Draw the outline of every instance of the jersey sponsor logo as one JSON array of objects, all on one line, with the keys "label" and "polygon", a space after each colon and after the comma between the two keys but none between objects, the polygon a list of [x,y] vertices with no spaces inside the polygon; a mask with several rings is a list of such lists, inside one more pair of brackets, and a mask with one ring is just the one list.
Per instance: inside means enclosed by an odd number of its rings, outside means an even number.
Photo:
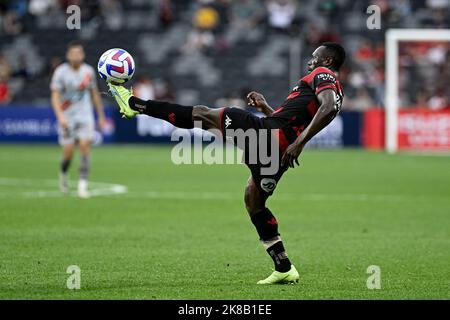
[{"label": "jersey sponsor logo", "polygon": [[276,180],[271,178],[263,178],[260,183],[261,187],[265,192],[269,193],[273,191],[276,188],[277,184]]},{"label": "jersey sponsor logo", "polygon": [[228,128],[231,124],[232,122],[231,117],[230,119],[228,115],[226,115],[225,122],[225,128]]},{"label": "jersey sponsor logo", "polygon": [[330,74],[326,73],[322,73],[317,75],[317,79],[321,81],[333,81],[333,82],[337,80]]}]

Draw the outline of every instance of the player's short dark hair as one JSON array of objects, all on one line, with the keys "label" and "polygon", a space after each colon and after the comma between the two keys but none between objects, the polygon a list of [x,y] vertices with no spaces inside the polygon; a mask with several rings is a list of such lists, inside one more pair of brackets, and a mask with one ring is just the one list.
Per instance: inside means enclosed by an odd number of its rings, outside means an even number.
[{"label": "player's short dark hair", "polygon": [[326,54],[332,58],[333,62],[332,66],[335,70],[339,70],[342,65],[344,62],[346,57],[346,53],[344,48],[339,44],[334,42],[326,42],[321,44],[326,48]]},{"label": "player's short dark hair", "polygon": [[72,40],[74,41],[70,41],[67,45],[67,50],[71,49],[71,48],[80,46],[80,47],[84,48],[84,43],[82,41],[78,40]]}]

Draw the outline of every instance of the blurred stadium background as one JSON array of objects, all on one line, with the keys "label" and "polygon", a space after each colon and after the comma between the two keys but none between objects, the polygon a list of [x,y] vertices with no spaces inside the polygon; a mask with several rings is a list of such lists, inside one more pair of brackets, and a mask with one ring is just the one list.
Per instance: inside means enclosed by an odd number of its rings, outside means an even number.
[{"label": "blurred stadium background", "polygon": [[[33,120],[34,114],[27,117],[28,108],[49,108],[49,80],[55,67],[64,60],[66,45],[72,39],[82,39],[87,47],[87,62],[95,66],[102,52],[113,47],[123,47],[134,55],[137,65],[137,73],[133,81],[134,88],[140,97],[172,100],[189,105],[201,103],[214,107],[231,105],[245,107],[244,96],[250,90],[257,90],[265,94],[269,102],[275,106],[281,102],[290,88],[305,70],[304,66],[314,48],[323,41],[341,41],[349,52],[349,58],[340,76],[345,86],[346,97],[343,106],[343,114],[330,129],[331,133],[317,143],[326,146],[364,146],[381,149],[384,145],[383,114],[385,91],[385,31],[390,28],[444,29],[449,27],[449,2],[445,0],[354,1],[346,0],[307,1],[204,0],[200,1],[164,0],[73,0],[2,0],[0,10],[0,103],[3,108],[2,119],[9,118],[5,107],[13,106],[23,118]],[[406,138],[402,140],[403,147],[420,149],[425,146],[446,149],[450,147],[448,126],[449,118],[438,112],[449,111],[450,50],[448,42],[402,42],[400,46],[400,107],[435,111],[448,123],[425,136],[420,126],[433,125],[425,114],[410,126],[411,118],[406,118]],[[117,142],[153,141],[169,136],[171,129],[155,120],[142,120],[141,132],[137,134],[113,119],[110,130],[106,134],[106,141]],[[12,123],[3,121],[1,125],[0,140],[49,140],[55,141],[55,127],[49,127],[47,121],[27,122],[28,128],[19,129]],[[73,4],[81,6],[81,30],[68,30],[66,24],[66,8]],[[368,30],[366,9],[373,4],[378,6],[381,12],[381,29]],[[41,120],[51,115],[42,111]],[[432,139],[431,145],[422,142],[428,138]],[[159,129],[147,131],[153,125]],[[106,99],[104,104],[111,105],[110,100]]]},{"label": "blurred stadium background", "polygon": [[[257,298],[261,299],[338,298],[449,298],[448,283],[449,243],[448,152],[450,148],[450,47],[448,41],[401,42],[399,48],[399,84],[401,115],[399,119],[399,148],[406,150],[440,150],[439,156],[401,153],[393,156],[365,149],[385,149],[385,37],[387,29],[448,29],[450,25],[450,5],[448,0],[310,0],[306,1],[282,0],[0,0],[0,233],[0,298]],[[340,75],[346,96],[340,116],[310,144],[316,148],[333,150],[310,150],[301,156],[304,167],[288,175],[271,201],[282,223],[289,254],[298,259],[305,276],[300,288],[254,288],[253,283],[270,269],[244,211],[241,195],[248,172],[241,166],[174,166],[170,161],[170,146],[142,143],[169,142],[173,126],[145,116],[128,121],[121,120],[109,97],[103,96],[108,119],[107,131],[97,134],[96,143],[108,145],[93,150],[91,190],[96,197],[84,202],[74,197],[64,198],[57,192],[57,172],[59,157],[56,120],[51,109],[49,83],[53,70],[64,61],[67,42],[77,39],[84,40],[88,63],[96,67],[99,56],[108,49],[120,46],[133,54],[138,71],[131,82],[138,96],[173,101],[183,104],[206,104],[213,107],[232,106],[245,107],[244,95],[251,90],[261,91],[273,107],[281,103],[302,73],[313,49],[324,41],[340,41],[348,51],[348,59]],[[386,290],[378,294],[365,288],[367,265],[380,263]],[[66,266],[79,264],[86,277],[80,294],[65,289]],[[68,30],[66,7],[74,4],[81,6],[81,30]],[[367,29],[367,7],[375,4],[381,9],[381,29]],[[100,89],[106,92],[106,85],[98,78]],[[132,166],[124,171],[124,162]]]}]

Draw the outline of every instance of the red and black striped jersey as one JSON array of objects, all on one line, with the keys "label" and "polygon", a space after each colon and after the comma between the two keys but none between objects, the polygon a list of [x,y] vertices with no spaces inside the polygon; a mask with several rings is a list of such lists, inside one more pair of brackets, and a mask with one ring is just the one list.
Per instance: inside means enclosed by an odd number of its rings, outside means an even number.
[{"label": "red and black striped jersey", "polygon": [[324,67],[318,67],[310,73],[299,80],[297,84],[280,107],[278,107],[272,115],[264,119],[265,123],[271,128],[282,129],[286,137],[290,143],[309,125],[320,106],[317,95],[324,90],[331,89],[336,93],[337,99],[336,104],[336,108],[339,112],[340,110],[344,94],[342,87],[336,75],[330,70]]}]

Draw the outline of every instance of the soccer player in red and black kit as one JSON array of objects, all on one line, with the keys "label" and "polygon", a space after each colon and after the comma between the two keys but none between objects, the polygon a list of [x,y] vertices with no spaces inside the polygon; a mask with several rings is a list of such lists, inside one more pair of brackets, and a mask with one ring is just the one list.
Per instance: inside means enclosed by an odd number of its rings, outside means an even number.
[{"label": "soccer player in red and black kit", "polygon": [[[258,143],[265,143],[274,138],[277,142],[277,170],[271,174],[262,174],[262,168],[266,165],[259,158],[256,163],[248,161],[246,156],[246,163],[251,172],[244,196],[246,208],[263,245],[275,264],[275,270],[267,279],[259,280],[257,284],[297,283],[299,279],[299,274],[288,258],[278,230],[278,222],[272,213],[266,206],[266,201],[272,194],[284,172],[298,164],[298,158],[307,142],[330,123],[340,110],[343,98],[343,91],[337,77],[339,70],[345,59],[345,51],[340,44],[327,42],[318,47],[313,53],[308,65],[308,74],[299,80],[297,84],[281,106],[275,110],[268,105],[262,94],[255,92],[248,93],[248,103],[267,116],[260,118],[245,110],[229,107],[214,109],[202,105],[186,106],[151,100],[145,101],[133,96],[130,91],[121,86],[109,84],[110,91],[120,106],[120,112],[127,118],[131,118],[138,114],[144,114],[165,120],[180,128],[194,128],[194,122],[200,122],[202,129],[218,129],[226,139],[228,130],[270,130],[271,134],[266,139],[259,138]],[[247,142],[246,145],[238,147],[249,147]]]}]

